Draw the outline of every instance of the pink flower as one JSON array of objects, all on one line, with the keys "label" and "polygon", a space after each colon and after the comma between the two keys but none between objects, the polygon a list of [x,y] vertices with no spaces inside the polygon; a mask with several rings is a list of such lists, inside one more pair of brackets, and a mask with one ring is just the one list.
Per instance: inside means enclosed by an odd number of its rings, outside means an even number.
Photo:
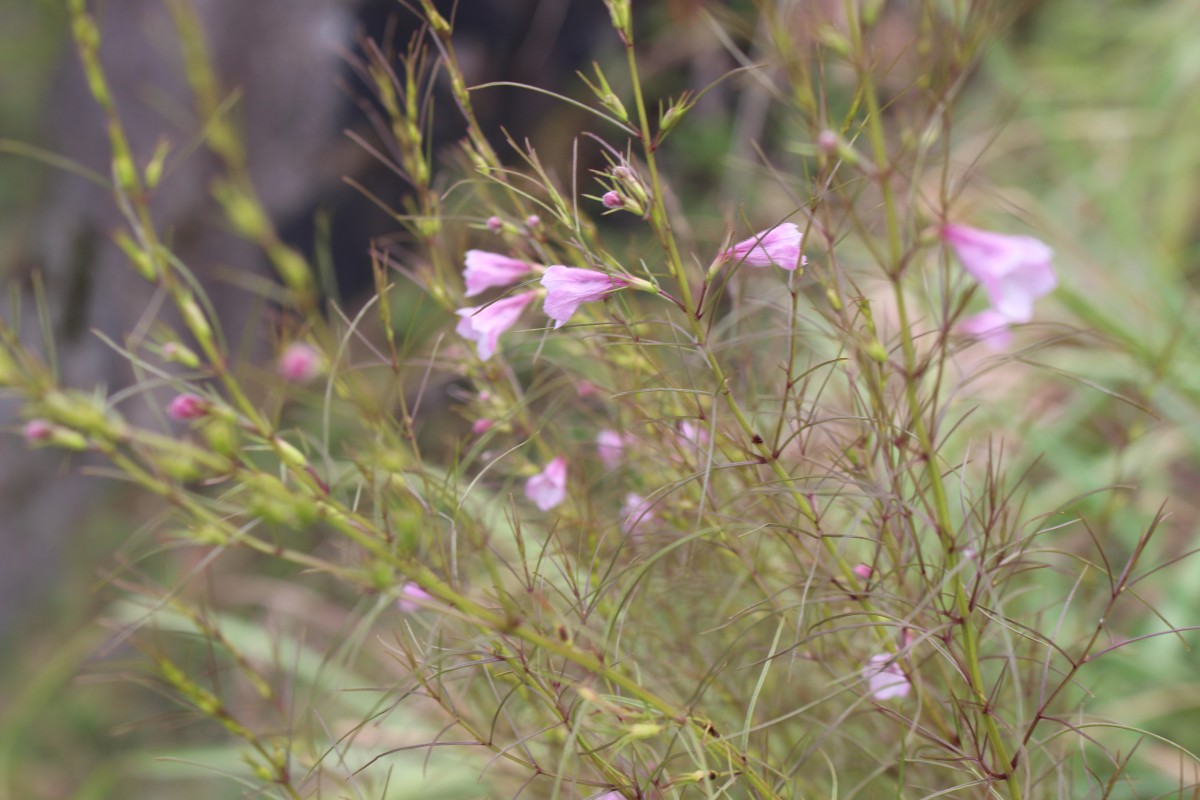
[{"label": "pink flower", "polygon": [[317,376],[321,370],[321,358],[317,351],[308,345],[300,342],[296,342],[289,345],[279,358],[278,369],[280,376],[286,381],[292,383],[307,383]]},{"label": "pink flower", "polygon": [[622,528],[625,533],[632,535],[638,534],[641,526],[652,521],[654,517],[653,510],[653,504],[637,493],[630,492],[626,496],[621,512],[622,518]]},{"label": "pink flower", "polygon": [[23,429],[23,435],[27,443],[33,444],[47,440],[53,435],[54,431],[53,425],[45,420],[41,419],[33,419],[26,423]]},{"label": "pink flower", "polygon": [[726,258],[755,267],[763,267],[775,264],[787,270],[794,270],[806,261],[801,252],[802,233],[794,223],[784,223],[759,233],[735,245],[725,252]]},{"label": "pink flower", "polygon": [[465,297],[472,297],[482,293],[489,288],[507,286],[516,282],[529,273],[533,267],[528,263],[499,254],[478,250],[470,250],[466,253],[464,277],[467,290]]},{"label": "pink flower", "polygon": [[404,584],[400,591],[400,596],[396,602],[398,608],[402,613],[410,614],[418,610],[423,602],[433,599],[431,595],[414,583],[410,582]]},{"label": "pink flower", "polygon": [[173,419],[182,421],[199,419],[207,415],[210,403],[194,394],[185,393],[176,396],[169,405],[168,413]]},{"label": "pink flower", "polygon": [[535,228],[540,225],[541,221],[539,215],[530,215],[525,219],[525,224],[530,228]]},{"label": "pink flower", "polygon": [[476,341],[479,357],[483,360],[489,360],[497,348],[500,335],[514,325],[525,308],[536,296],[537,292],[531,291],[498,300],[486,306],[472,307],[460,309],[456,312],[461,318],[456,328],[456,332],[465,338]]},{"label": "pink flower", "polygon": [[526,496],[535,503],[541,511],[547,511],[558,505],[565,499],[566,493],[567,463],[565,459],[560,456],[548,463],[542,472],[528,479],[525,488]]},{"label": "pink flower", "polygon": [[494,423],[491,419],[481,418],[474,421],[472,425],[472,433],[476,435],[480,435],[486,432],[492,428]]},{"label": "pink flower", "polygon": [[906,696],[911,688],[911,683],[903,671],[895,662],[895,657],[888,654],[878,654],[871,657],[863,670],[863,678],[867,681],[869,690],[876,701],[883,701]]},{"label": "pink flower", "polygon": [[1027,322],[1032,318],[1033,300],[1051,292],[1056,287],[1056,280],[1051,264],[1053,252],[1046,244],[1033,237],[1005,235],[976,229],[965,226],[948,224],[941,229],[941,236],[954,250],[966,271],[982,284],[988,295],[993,310],[1011,322]]},{"label": "pink flower", "polygon": [[568,321],[582,303],[599,300],[629,285],[628,280],[593,270],[560,266],[549,266],[540,281],[547,291],[544,305],[545,313],[557,322],[554,327],[558,328]]},{"label": "pink flower", "polygon": [[596,438],[597,453],[601,461],[607,469],[612,470],[616,468],[621,464],[625,442],[625,437],[610,429],[603,429],[598,434]]},{"label": "pink flower", "polygon": [[612,209],[620,208],[625,204],[620,194],[616,191],[608,191],[602,196],[601,201],[605,208]]},{"label": "pink flower", "polygon": [[682,442],[690,446],[699,447],[707,444],[710,439],[709,433],[707,429],[694,424],[688,420],[684,420],[679,423],[678,428],[679,436]]},{"label": "pink flower", "polygon": [[973,336],[994,349],[1000,349],[1008,345],[1012,339],[1012,334],[1009,328],[1011,320],[997,310],[987,309],[962,321],[957,327],[958,331],[969,336]]},{"label": "pink flower", "polygon": [[869,565],[863,563],[859,563],[852,568],[852,572],[859,578],[864,581],[869,579],[871,577],[873,570]]},{"label": "pink flower", "polygon": [[497,216],[492,215],[486,222],[488,229],[494,232],[500,231],[503,226],[502,220]]}]

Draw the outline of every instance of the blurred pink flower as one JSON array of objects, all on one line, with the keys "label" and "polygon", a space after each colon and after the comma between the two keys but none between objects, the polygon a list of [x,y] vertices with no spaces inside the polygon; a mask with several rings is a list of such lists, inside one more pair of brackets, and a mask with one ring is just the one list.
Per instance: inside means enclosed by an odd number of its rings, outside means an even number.
[{"label": "blurred pink flower", "polygon": [[637,535],[640,527],[652,521],[654,517],[653,510],[653,504],[637,493],[630,492],[626,496],[621,512],[622,520],[622,529],[626,534]]},{"label": "blurred pink flower", "polygon": [[863,670],[863,678],[867,681],[869,690],[876,701],[883,701],[906,696],[911,689],[911,683],[903,671],[895,662],[895,657],[889,654],[878,654],[871,657]]},{"label": "blurred pink flower", "polygon": [[307,383],[317,376],[321,370],[321,357],[315,349],[308,345],[301,342],[294,342],[286,347],[278,360],[278,372],[285,381],[292,383]]},{"label": "blurred pink flower", "polygon": [[1005,347],[1012,341],[1012,334],[1009,327],[1011,320],[998,311],[989,308],[962,321],[956,328],[961,333],[977,338],[993,349],[1000,349]]},{"label": "blurred pink flower", "polygon": [[481,418],[474,421],[472,425],[472,433],[476,435],[480,435],[486,432],[492,428],[494,424],[492,420],[485,418]]},{"label": "blurred pink flower", "polygon": [[1056,287],[1056,279],[1051,265],[1052,249],[1036,238],[995,233],[960,225],[946,224],[941,231],[942,239],[952,247],[965,270],[981,284],[987,293],[993,310],[1011,322],[1028,322],[1032,317],[1034,300],[1051,292]]},{"label": "blurred pink flower", "polygon": [[623,206],[624,202],[620,194],[616,191],[608,191],[601,198],[603,206],[608,209],[615,209]]},{"label": "blurred pink flower", "polygon": [[858,563],[852,569],[853,573],[859,578],[863,580],[868,580],[871,576],[873,571],[871,567],[864,563]]},{"label": "blurred pink flower", "polygon": [[476,341],[479,357],[483,360],[489,360],[498,346],[499,336],[514,325],[525,308],[538,294],[535,290],[500,299],[488,305],[460,309],[456,312],[461,318],[456,328],[456,332],[465,338]]},{"label": "blurred pink flower", "polygon": [[534,502],[541,511],[547,511],[558,505],[565,499],[566,493],[567,465],[566,459],[560,456],[554,459],[546,465],[542,472],[529,478],[525,487],[525,492],[528,498]]},{"label": "blurred pink flower", "polygon": [[210,406],[209,402],[194,394],[184,393],[176,396],[168,406],[168,413],[173,419],[181,421],[198,419],[207,415]]},{"label": "blurred pink flower", "polygon": [[23,429],[23,435],[27,443],[32,444],[50,439],[54,432],[54,428],[52,424],[42,419],[32,419],[26,423]]},{"label": "blurred pink flower", "polygon": [[602,429],[596,437],[597,452],[601,461],[607,469],[612,470],[619,466],[623,459],[623,452],[625,444],[625,437],[612,429]]},{"label": "blurred pink flower", "polygon": [[534,228],[540,225],[541,221],[539,215],[530,215],[525,219],[525,224],[530,228]]},{"label": "blurred pink flower", "polygon": [[794,270],[806,261],[801,252],[802,233],[794,223],[783,223],[773,228],[760,232],[730,248],[725,254],[725,258],[754,267],[764,267],[774,264],[787,270]]},{"label": "blurred pink flower", "polygon": [[698,447],[705,445],[709,442],[710,438],[708,430],[687,420],[684,420],[678,423],[678,428],[679,436],[683,443],[693,446]]},{"label": "blurred pink flower", "polygon": [[582,303],[600,300],[612,293],[628,286],[629,282],[622,278],[593,270],[560,266],[549,266],[540,281],[547,291],[544,305],[545,313],[556,321],[555,328],[561,327],[575,312]]},{"label": "blurred pink flower", "polygon": [[478,250],[470,250],[466,253],[464,277],[467,290],[465,297],[472,297],[482,293],[489,288],[507,286],[518,281],[532,270],[531,264],[499,254]]},{"label": "blurred pink flower", "polygon": [[491,231],[496,232],[500,231],[503,226],[502,220],[497,216],[492,215],[486,222],[486,225]]},{"label": "blurred pink flower", "polygon": [[400,591],[400,596],[396,602],[398,608],[402,613],[410,614],[416,611],[420,608],[423,601],[427,601],[433,599],[431,595],[414,583],[410,582],[404,584]]}]

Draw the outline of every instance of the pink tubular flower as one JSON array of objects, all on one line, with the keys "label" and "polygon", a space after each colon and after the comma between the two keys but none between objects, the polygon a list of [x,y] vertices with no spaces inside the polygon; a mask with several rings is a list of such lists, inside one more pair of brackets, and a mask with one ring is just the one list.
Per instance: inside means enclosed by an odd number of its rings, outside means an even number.
[{"label": "pink tubular flower", "polygon": [[497,348],[499,336],[513,326],[525,308],[538,295],[534,290],[500,299],[490,305],[459,309],[456,313],[462,318],[456,328],[456,332],[465,338],[476,341],[479,357],[483,360],[489,360]]},{"label": "pink tubular flower", "polygon": [[1036,238],[1001,234],[980,230],[965,226],[948,224],[941,229],[941,238],[951,246],[967,272],[982,284],[988,295],[992,308],[1010,322],[1027,322],[1032,318],[1033,300],[1051,292],[1056,287],[1056,279],[1051,265],[1052,249]]},{"label": "pink tubular flower", "polygon": [[610,209],[615,209],[623,206],[624,202],[620,194],[616,191],[608,191],[602,196],[601,201],[605,208]]},{"label": "pink tubular flower", "polygon": [[608,470],[612,470],[618,467],[622,462],[625,439],[622,435],[610,429],[603,429],[598,434],[596,438],[597,453],[601,461]]},{"label": "pink tubular flower", "polygon": [[801,254],[802,233],[794,223],[784,223],[759,233],[735,245],[725,252],[725,258],[754,267],[764,267],[774,264],[792,272],[807,261]]},{"label": "pink tubular flower", "polygon": [[547,291],[544,306],[546,314],[556,321],[555,328],[559,328],[568,321],[582,303],[599,300],[629,285],[628,281],[622,278],[593,270],[560,266],[549,266],[540,281]]},{"label": "pink tubular flower", "polygon": [[287,382],[300,384],[309,382],[321,372],[321,358],[317,351],[308,345],[300,342],[294,342],[287,347],[279,358],[278,369],[280,376]]},{"label": "pink tubular flower", "polygon": [[416,611],[420,608],[423,601],[427,601],[433,599],[431,595],[414,583],[410,582],[404,584],[400,591],[400,596],[396,602],[397,607],[402,613],[410,614]]},{"label": "pink tubular flower", "polygon": [[566,459],[560,456],[548,463],[542,472],[528,479],[525,486],[525,492],[527,497],[534,502],[541,511],[547,511],[558,505],[565,499],[566,493],[567,465]]},{"label": "pink tubular flower", "polygon": [[499,254],[478,250],[470,250],[466,253],[464,277],[467,290],[465,297],[472,297],[482,293],[489,288],[507,286],[516,282],[529,273],[533,267],[528,263]]},{"label": "pink tubular flower", "polygon": [[863,670],[863,677],[867,682],[869,691],[876,701],[883,701],[906,696],[911,688],[911,683],[903,671],[895,662],[895,657],[889,654],[878,654],[871,657]]},{"label": "pink tubular flower", "polygon": [[199,419],[207,415],[210,403],[195,394],[185,393],[176,396],[168,406],[168,413],[174,420],[183,421]]}]

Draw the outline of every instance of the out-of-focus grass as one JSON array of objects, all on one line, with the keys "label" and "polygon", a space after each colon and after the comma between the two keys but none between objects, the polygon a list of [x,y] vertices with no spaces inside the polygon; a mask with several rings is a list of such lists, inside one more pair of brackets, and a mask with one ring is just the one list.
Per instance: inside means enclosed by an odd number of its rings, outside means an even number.
[{"label": "out-of-focus grass", "polygon": [[[1194,314],[1200,254],[1200,104],[1199,5],[1187,0],[1156,2],[1133,0],[1056,0],[1042,4],[1008,39],[992,47],[965,98],[963,124],[956,132],[959,161],[967,164],[995,136],[977,165],[988,191],[1057,246],[1059,312],[1042,312],[1055,321],[1041,332],[1072,337],[1052,353],[1031,351],[1021,354],[1032,366],[997,369],[988,390],[993,398],[1009,396],[1013,405],[992,410],[1017,421],[1013,461],[1031,463],[1027,508],[1047,511],[1068,497],[1082,497],[1064,511],[1078,513],[1104,542],[1127,554],[1159,504],[1169,497],[1171,517],[1138,571],[1192,549],[1200,515],[1200,330]],[[1200,657],[1171,635],[1134,644],[1085,668],[1082,677],[1098,698],[1091,708],[1172,739],[1194,751],[1200,749],[1194,723],[1200,708]],[[1200,566],[1193,559],[1160,573],[1138,588],[1145,600],[1175,626],[1195,625],[1200,604]],[[1176,752],[1147,737],[1132,775],[1141,797],[1177,789],[1181,760]],[[1083,581],[1063,634],[1094,626],[1098,604],[1083,601],[1106,594],[1094,573]],[[1127,753],[1139,740],[1135,734],[1092,731]],[[1136,631],[1145,634],[1166,627],[1147,613]],[[1076,562],[1064,583],[1080,572]],[[1043,544],[1059,546],[1053,534]],[[1195,633],[1182,637],[1194,646]]]}]

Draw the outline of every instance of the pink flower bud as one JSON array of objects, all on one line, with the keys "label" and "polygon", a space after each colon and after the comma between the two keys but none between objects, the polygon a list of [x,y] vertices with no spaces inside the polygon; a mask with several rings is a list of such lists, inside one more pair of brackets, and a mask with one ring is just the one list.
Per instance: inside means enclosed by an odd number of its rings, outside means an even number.
[{"label": "pink flower bud", "polygon": [[497,232],[501,230],[503,226],[502,220],[497,216],[490,216],[486,222],[488,229],[494,232]]},{"label": "pink flower bud", "polygon": [[822,151],[828,154],[833,154],[837,152],[839,143],[839,137],[833,130],[825,129],[818,134],[816,142],[818,148]]},{"label": "pink flower bud", "polygon": [[183,421],[199,419],[207,415],[210,405],[208,401],[194,394],[184,393],[176,396],[170,403],[168,407],[168,414],[175,420]]},{"label": "pink flower bud", "polygon": [[535,228],[540,225],[541,221],[539,215],[531,215],[526,218],[525,223],[527,227],[531,228]]},{"label": "pink flower bud", "polygon": [[47,440],[53,435],[54,429],[53,425],[45,420],[41,419],[34,419],[27,422],[23,429],[23,434],[27,443],[33,444]]},{"label": "pink flower bud", "polygon": [[307,383],[317,376],[321,370],[321,358],[317,351],[308,345],[300,342],[294,342],[287,347],[279,358],[278,367],[279,374],[285,381],[298,384]]},{"label": "pink flower bud", "polygon": [[853,573],[862,580],[867,580],[871,577],[873,570],[869,565],[863,563],[859,563],[852,568]]},{"label": "pink flower bud", "polygon": [[624,205],[624,201],[619,193],[615,191],[607,191],[602,197],[602,204],[609,209],[614,209],[622,207]]},{"label": "pink flower bud", "polygon": [[481,418],[474,421],[472,425],[472,432],[476,435],[480,435],[488,431],[494,426],[494,423],[491,419]]},{"label": "pink flower bud", "polygon": [[559,505],[566,497],[567,464],[565,458],[560,456],[548,463],[542,472],[528,479],[525,488],[525,492],[528,498],[534,502],[541,511],[547,511]]},{"label": "pink flower bud", "polygon": [[419,609],[424,601],[433,599],[429,593],[420,588],[417,584],[410,582],[404,584],[400,591],[400,597],[397,599],[396,604],[399,610],[404,613],[409,614],[413,613]]}]

